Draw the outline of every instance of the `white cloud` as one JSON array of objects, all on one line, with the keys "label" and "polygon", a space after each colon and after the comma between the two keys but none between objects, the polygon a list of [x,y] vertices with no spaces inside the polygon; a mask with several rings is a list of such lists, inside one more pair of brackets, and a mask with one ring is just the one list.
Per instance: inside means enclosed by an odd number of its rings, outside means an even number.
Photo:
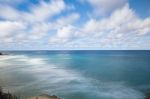
[{"label": "white cloud", "polygon": [[19,11],[13,7],[5,4],[6,5],[0,5],[0,17],[7,20],[18,20],[30,22],[34,22],[38,21],[39,22],[44,21],[60,13],[67,8],[66,7],[66,6],[63,0],[58,0],[54,1],[52,0],[52,1],[47,3],[43,1],[42,1],[37,5],[33,5],[29,8],[29,12]]},{"label": "white cloud", "polygon": [[0,16],[2,19],[11,20],[15,20],[20,19],[20,15],[21,13],[15,9],[7,5],[0,5]]},{"label": "white cloud", "polygon": [[63,29],[58,30],[57,36],[60,38],[70,38],[71,37],[71,33],[74,28],[72,27],[74,26],[69,26],[65,27],[61,28]]},{"label": "white cloud", "polygon": [[21,23],[23,22],[18,22],[12,21],[14,22],[8,21],[0,21],[0,37],[4,37],[12,35],[12,34],[24,29],[25,29],[25,24]]},{"label": "white cloud", "polygon": [[56,30],[56,33],[50,37],[49,42],[50,43],[64,43],[69,41],[74,37],[77,30],[76,30],[77,28],[71,24],[73,24],[78,20],[80,16],[78,13],[72,13],[66,16],[64,16],[55,21],[54,23],[50,24],[50,27],[48,27],[54,30]]},{"label": "white cloud", "polygon": [[93,18],[88,21],[81,27],[80,32],[76,32],[78,37],[79,38],[84,40],[85,41],[81,43],[85,46],[85,42],[93,47],[94,43],[101,48],[103,47],[106,48],[118,48],[119,46],[120,50],[122,48],[126,48],[139,47],[143,44],[139,45],[139,40],[142,40],[148,34],[150,34],[150,28],[149,30],[150,24],[150,18],[148,17],[144,19],[142,19],[136,15],[134,11],[133,10],[129,8],[129,5],[125,5],[125,6],[113,12],[109,17],[101,19],[93,19]]},{"label": "white cloud", "polygon": [[[19,11],[14,7],[7,5],[0,5],[0,35],[1,43],[5,42],[6,43],[23,44],[27,45],[32,43],[32,45],[36,44],[50,44],[54,46],[65,46],[85,48],[118,48],[116,47],[123,48],[128,48],[135,47],[140,48],[140,46],[144,46],[141,41],[150,33],[150,17],[145,18],[143,19],[137,16],[135,12],[130,8],[127,3],[125,6],[126,0],[113,0],[108,2],[108,0],[88,0],[97,12],[99,14],[103,13],[107,13],[113,11],[108,17],[95,18],[93,17],[87,20],[80,20],[81,24],[77,23],[79,18],[85,16],[80,16],[80,14],[74,11],[68,11],[68,7],[63,0],[52,0],[52,2],[47,2],[41,1],[39,4],[30,6],[28,11]],[[64,10],[66,14],[61,14]],[[145,45],[148,42],[145,40]],[[53,19],[54,16],[58,16],[56,17]]]},{"label": "white cloud", "polygon": [[56,23],[62,23],[60,27],[59,24],[56,25],[56,27],[57,33],[50,37],[50,38],[49,42],[57,45],[61,44],[65,44],[62,46],[74,46],[74,43],[76,47],[78,46],[86,48],[94,47],[94,48],[98,47],[99,48],[117,48],[119,47],[120,49],[129,48],[137,48],[143,45],[139,45],[139,40],[141,40],[143,39],[145,35],[150,33],[150,28],[149,30],[150,24],[150,18],[141,19],[141,18],[137,16],[133,10],[129,8],[129,6],[128,4],[123,7],[118,9],[115,11],[108,17],[101,19],[93,19],[93,18],[87,21],[84,25],[79,28],[72,25],[69,25],[65,24],[65,18],[62,20],[56,22]]},{"label": "white cloud", "polygon": [[42,23],[38,23],[34,24],[31,25],[31,29],[28,31],[30,35],[30,36],[27,38],[32,40],[36,39],[34,40],[39,39],[40,39],[48,33],[51,28],[49,23],[43,22]]},{"label": "white cloud", "polygon": [[51,38],[50,38],[49,42],[50,40],[50,43],[63,43],[67,42],[73,38],[75,34],[74,34],[76,30],[74,26],[68,25],[69,26],[65,26],[57,30],[57,32],[55,36]]},{"label": "white cloud", "polygon": [[[84,33],[89,33],[108,32],[108,33],[114,31],[114,32],[123,33],[130,33],[143,34],[143,32],[138,31],[141,30],[145,30],[145,32],[150,25],[150,18],[142,19],[137,16],[136,15],[132,9],[130,9],[128,5],[125,5],[123,8],[119,9],[112,13],[110,17],[101,19],[101,20],[92,19],[87,22],[84,26],[83,32],[84,31],[86,32]],[[150,33],[148,32],[147,32],[145,33]]]},{"label": "white cloud", "polygon": [[32,6],[30,9],[30,12],[28,13],[23,13],[24,19],[26,19],[28,21],[44,21],[49,18],[53,17],[53,16],[58,14],[62,12],[60,11],[63,11],[66,7],[65,2],[64,4],[63,0],[58,0],[54,1],[52,0],[52,1],[47,3],[42,1],[41,1],[39,5]]},{"label": "white cloud", "polygon": [[76,21],[80,18],[80,15],[77,13],[70,13],[69,15],[58,19],[56,22],[56,24],[62,26],[74,23]]},{"label": "white cloud", "polygon": [[[1,17],[2,21],[0,21],[0,36],[6,37],[5,40],[9,37],[12,36],[11,38],[15,37],[16,39],[14,40],[18,42],[18,40],[23,41],[23,42],[29,40],[31,41],[40,39],[45,36],[49,34],[48,33],[52,28],[53,30],[53,25],[59,26],[57,25],[61,23],[66,23],[62,21],[52,22],[46,21],[48,20],[54,16],[61,13],[63,10],[68,9],[68,7],[63,0],[53,0],[55,1],[43,2],[45,1],[40,1],[40,3],[36,5],[31,5],[33,6],[29,7],[29,11],[20,11],[15,8],[15,7],[8,5],[5,1],[3,5],[1,3],[0,8],[0,19]],[[79,15],[75,14],[68,17],[68,22],[72,22],[69,20],[75,20],[78,16]],[[6,2],[10,2],[9,0]],[[55,28],[56,30],[56,27]],[[4,39],[3,40],[4,42]]]},{"label": "white cloud", "polygon": [[[42,37],[47,35],[48,33],[49,35],[49,31],[53,30],[58,31],[60,31],[62,28],[67,27],[72,24],[79,18],[79,14],[77,13],[72,13],[66,16],[64,16],[60,18],[53,22],[41,22],[43,23],[39,22],[41,23],[32,24],[32,27],[30,31],[29,31],[31,35],[30,35],[29,39],[38,39],[42,38]],[[58,33],[54,34],[57,35],[57,34]]]},{"label": "white cloud", "polygon": [[[49,2],[40,1],[39,4],[33,5],[30,8],[29,6],[29,11],[20,11],[18,10],[14,7],[6,4],[2,5],[0,5],[0,18],[2,18],[0,30],[1,34],[0,35],[2,37],[6,37],[0,40],[6,43],[14,42],[15,43],[21,43],[39,42],[39,41],[44,42],[44,40],[42,41],[43,38],[47,36],[47,38],[48,38],[50,34],[51,36],[50,31],[56,31],[58,32],[54,35],[53,40],[56,39],[61,39],[61,41],[65,42],[70,39],[69,38],[70,33],[72,30],[71,24],[75,24],[74,23],[80,16],[78,13],[74,12],[58,18],[58,19],[51,21],[50,19],[54,16],[59,14],[65,10],[68,11],[72,10],[74,6],[66,5],[64,1],[62,0],[56,0]],[[56,41],[58,42],[60,40]],[[3,21],[3,25],[2,23]]]},{"label": "white cloud", "polygon": [[25,24],[21,23],[23,22],[11,21],[0,21],[0,37],[1,43],[5,44],[6,43],[10,43],[14,42],[14,40],[13,36],[26,28]]},{"label": "white cloud", "polygon": [[108,13],[109,13],[125,5],[125,2],[126,4],[128,0],[88,0],[88,1],[92,6],[94,9],[94,14],[97,15],[102,15]]}]

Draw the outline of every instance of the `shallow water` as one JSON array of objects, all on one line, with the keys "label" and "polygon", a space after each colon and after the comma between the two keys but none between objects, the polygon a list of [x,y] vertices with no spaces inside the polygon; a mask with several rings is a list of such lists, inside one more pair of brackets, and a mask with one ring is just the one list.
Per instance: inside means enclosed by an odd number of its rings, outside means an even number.
[{"label": "shallow water", "polygon": [[19,52],[6,52],[11,53],[10,55],[0,56],[0,85],[4,87],[5,91],[9,91],[23,97],[36,95],[45,93],[50,94],[54,94],[59,96],[63,99],[142,99],[144,94],[143,93],[150,88],[150,51],[23,51]]}]

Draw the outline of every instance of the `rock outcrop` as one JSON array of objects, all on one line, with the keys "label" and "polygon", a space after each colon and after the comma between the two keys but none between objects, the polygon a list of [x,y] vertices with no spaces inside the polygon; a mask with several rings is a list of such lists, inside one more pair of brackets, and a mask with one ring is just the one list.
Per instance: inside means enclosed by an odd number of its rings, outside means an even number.
[{"label": "rock outcrop", "polygon": [[20,97],[18,97],[9,93],[10,92],[6,93],[3,92],[1,86],[0,88],[0,99],[20,99]]},{"label": "rock outcrop", "polygon": [[52,96],[45,94],[37,96],[36,96],[25,98],[28,99],[61,99],[57,96],[53,95]]},{"label": "rock outcrop", "polygon": [[0,52],[0,55],[2,55],[4,54]]},{"label": "rock outcrop", "polygon": [[[24,99],[24,98],[19,97],[21,96],[12,95],[12,94],[8,92],[8,93],[3,92],[2,88],[0,86],[0,99]],[[35,96],[26,98],[25,99],[60,99],[58,96],[54,95],[51,96],[46,94],[42,94],[42,95]]]},{"label": "rock outcrop", "polygon": [[150,92],[146,94],[144,98],[145,99],[150,99]]}]

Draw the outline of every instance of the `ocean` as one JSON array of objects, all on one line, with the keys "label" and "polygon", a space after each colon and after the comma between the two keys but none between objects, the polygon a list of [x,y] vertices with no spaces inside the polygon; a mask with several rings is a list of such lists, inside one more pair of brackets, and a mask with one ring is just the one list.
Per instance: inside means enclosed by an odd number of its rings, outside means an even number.
[{"label": "ocean", "polygon": [[26,97],[31,96],[43,94],[56,95],[64,99],[142,99],[147,91],[150,90],[150,51],[126,50],[127,51],[113,50],[82,50],[74,51],[64,50],[60,51],[58,50],[56,51],[6,51],[7,55],[0,56],[0,84],[4,89],[4,91],[13,93],[22,97]]}]

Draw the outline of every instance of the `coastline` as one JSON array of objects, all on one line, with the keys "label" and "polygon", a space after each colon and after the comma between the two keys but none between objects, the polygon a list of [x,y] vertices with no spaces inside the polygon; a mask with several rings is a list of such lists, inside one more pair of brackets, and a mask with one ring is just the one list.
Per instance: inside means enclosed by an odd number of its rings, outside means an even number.
[{"label": "coastline", "polygon": [[[51,95],[45,94],[35,96],[31,96],[24,98],[22,98],[19,96],[14,95],[8,92],[9,93],[3,92],[3,90],[1,86],[0,89],[0,99],[62,99],[60,98],[59,97],[55,95]],[[150,91],[148,91],[143,98],[144,99],[150,99]]]},{"label": "coastline", "polygon": [[2,51],[1,53],[0,51],[0,55],[3,55]]},{"label": "coastline", "polygon": [[[1,86],[0,88],[0,99],[22,99],[20,96],[17,96],[11,93],[10,94],[8,90],[8,93],[4,92],[3,93],[3,89]],[[33,96],[29,97],[31,96],[24,98],[23,99],[60,99],[58,96],[54,95],[42,94],[42,95]]]},{"label": "coastline", "polygon": [[150,91],[145,95],[144,99],[150,99]]},{"label": "coastline", "polygon": [[51,96],[46,94],[42,94],[42,95],[35,96],[24,98],[27,99],[60,99],[58,96],[54,95]]},{"label": "coastline", "polygon": [[19,96],[14,95],[8,92],[9,93],[3,92],[3,90],[0,86],[0,99],[61,99],[59,97],[55,95],[51,95],[45,94],[34,96],[23,98],[22,98]]}]

